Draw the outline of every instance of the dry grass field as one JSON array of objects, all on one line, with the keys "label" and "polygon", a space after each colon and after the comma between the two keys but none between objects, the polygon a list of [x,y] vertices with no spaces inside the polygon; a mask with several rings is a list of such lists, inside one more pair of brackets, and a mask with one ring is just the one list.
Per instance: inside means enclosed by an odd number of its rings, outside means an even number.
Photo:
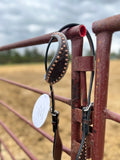
[{"label": "dry grass field", "polygon": [[[47,140],[42,136],[35,131],[26,124],[12,113],[6,109],[0,104],[0,118],[14,133],[18,137],[20,141],[24,143],[24,144],[39,160],[52,159],[52,143]],[[44,90],[49,92],[49,86],[44,80],[44,65],[37,64],[11,65],[0,66],[0,76],[17,82],[25,84],[38,89]],[[1,81],[0,84],[0,100],[4,101],[21,114],[31,121],[32,117],[32,112],[34,104],[40,95],[37,94],[6,83]],[[107,119],[106,128],[105,149],[104,160],[114,160],[119,159],[120,155],[120,125]],[[108,108],[115,112],[120,113],[120,61],[111,61],[110,66],[109,92],[108,97]],[[60,113],[60,125],[59,123],[60,133],[63,144],[70,148],[70,143],[71,125],[70,121],[71,119],[71,115],[70,106],[64,104],[60,102],[56,101],[56,108]],[[6,143],[10,150],[14,155],[17,160],[27,160],[29,159],[24,153],[0,126],[0,138]],[[57,84],[54,85],[54,90],[55,94],[67,97],[71,97],[71,83],[70,66],[68,71],[64,78]],[[42,129],[52,135],[51,115],[49,114],[45,123]],[[2,145],[2,152],[5,160],[10,160],[10,158],[7,154]],[[70,160],[69,156],[64,153],[62,155],[62,159],[66,160]],[[93,100],[93,94],[92,97]],[[94,88],[93,91],[94,93]]]}]

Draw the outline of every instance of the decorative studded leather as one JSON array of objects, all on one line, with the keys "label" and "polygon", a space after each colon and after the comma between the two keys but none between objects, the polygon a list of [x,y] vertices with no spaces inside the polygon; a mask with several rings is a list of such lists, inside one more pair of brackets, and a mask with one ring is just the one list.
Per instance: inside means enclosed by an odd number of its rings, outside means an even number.
[{"label": "decorative studded leather", "polygon": [[79,160],[87,160],[87,148],[86,139],[85,137],[84,143],[82,149],[82,150],[79,156]]},{"label": "decorative studded leather", "polygon": [[45,79],[48,83],[53,84],[59,81],[65,74],[68,66],[69,58],[69,52],[67,40],[64,34],[60,32],[57,32],[53,33],[53,34],[51,38],[54,39],[52,40],[57,39],[58,43],[58,47],[57,51],[50,64],[46,72],[46,74]]}]

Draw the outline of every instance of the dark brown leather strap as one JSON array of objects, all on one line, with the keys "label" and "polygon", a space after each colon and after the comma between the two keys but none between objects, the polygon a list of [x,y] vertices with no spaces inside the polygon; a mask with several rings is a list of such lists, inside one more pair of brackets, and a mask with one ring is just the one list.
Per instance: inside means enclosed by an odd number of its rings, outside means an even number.
[{"label": "dark brown leather strap", "polygon": [[61,160],[62,148],[62,143],[60,138],[58,125],[59,121],[58,116],[59,116],[59,112],[55,111],[54,112],[53,114],[52,112],[52,121],[53,127],[54,137],[53,152],[53,156],[54,160]]},{"label": "dark brown leather strap", "polygon": [[61,160],[62,152],[62,143],[59,133],[59,129],[57,129],[55,133],[54,141],[55,139],[54,146],[54,150],[53,154],[54,160]]}]

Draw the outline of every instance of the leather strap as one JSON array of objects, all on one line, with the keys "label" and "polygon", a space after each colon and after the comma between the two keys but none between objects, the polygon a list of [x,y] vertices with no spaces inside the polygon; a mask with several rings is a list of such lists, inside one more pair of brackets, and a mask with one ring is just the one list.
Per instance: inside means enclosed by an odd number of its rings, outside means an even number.
[{"label": "leather strap", "polygon": [[54,160],[61,160],[62,150],[62,144],[61,139],[59,134],[59,130],[58,126],[59,120],[58,118],[59,114],[56,110],[53,114],[52,112],[52,121],[53,127],[54,137],[53,152],[53,156]]},{"label": "leather strap", "polygon": [[59,129],[57,129],[54,136],[54,142],[53,155],[54,160],[61,160],[62,150],[62,143],[59,133]]},{"label": "leather strap", "polygon": [[[45,79],[50,85],[51,96],[52,102],[51,112],[52,116],[52,120],[54,136],[53,153],[53,159],[56,160],[61,160],[62,150],[62,144],[59,133],[58,126],[59,121],[58,118],[59,114],[56,110],[55,112],[54,95],[54,94],[52,85],[56,83],[63,77],[66,72],[68,66],[69,58],[69,52],[67,40],[64,34],[60,32],[55,32],[52,36],[47,47],[45,59],[45,68],[46,72]],[[54,39],[57,39],[58,41],[58,47],[57,51],[52,60],[48,68],[47,65],[47,60],[48,52],[50,45]]]},{"label": "leather strap", "polygon": [[93,107],[93,103],[92,102],[89,106],[85,107],[82,108],[82,130],[83,132],[81,144],[77,155],[76,158],[76,160],[87,160],[87,145],[86,140],[89,133],[90,118],[91,111]]}]

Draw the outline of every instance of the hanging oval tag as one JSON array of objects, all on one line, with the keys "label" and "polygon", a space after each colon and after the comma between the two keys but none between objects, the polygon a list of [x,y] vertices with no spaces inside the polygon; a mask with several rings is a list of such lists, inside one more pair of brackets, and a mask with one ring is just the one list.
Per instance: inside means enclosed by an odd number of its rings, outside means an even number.
[{"label": "hanging oval tag", "polygon": [[47,94],[43,94],[43,95],[39,97],[34,106],[32,116],[32,120],[35,127],[37,128],[41,127],[44,123],[47,117],[48,113],[50,109],[50,99],[48,95]]}]

